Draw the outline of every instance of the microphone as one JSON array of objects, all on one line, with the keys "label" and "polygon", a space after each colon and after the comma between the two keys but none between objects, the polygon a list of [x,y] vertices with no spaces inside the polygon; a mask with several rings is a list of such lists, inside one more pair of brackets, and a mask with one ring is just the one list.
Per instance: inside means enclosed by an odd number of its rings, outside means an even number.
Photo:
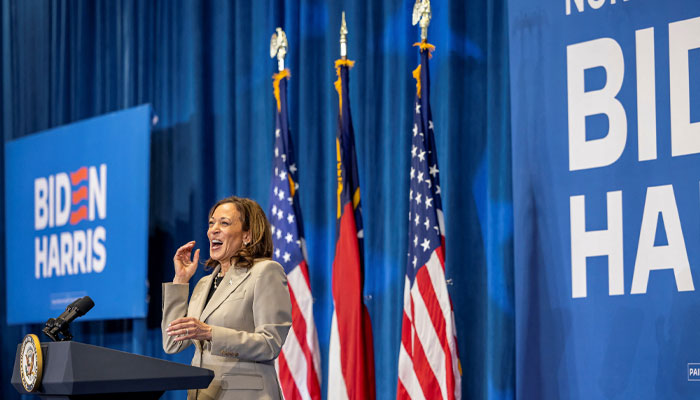
[{"label": "microphone", "polygon": [[67,306],[65,311],[56,319],[50,317],[42,331],[45,334],[54,341],[68,341],[72,340],[72,335],[69,330],[69,325],[72,321],[86,313],[94,307],[94,301],[88,296],[84,296],[84,297],[77,299]]}]

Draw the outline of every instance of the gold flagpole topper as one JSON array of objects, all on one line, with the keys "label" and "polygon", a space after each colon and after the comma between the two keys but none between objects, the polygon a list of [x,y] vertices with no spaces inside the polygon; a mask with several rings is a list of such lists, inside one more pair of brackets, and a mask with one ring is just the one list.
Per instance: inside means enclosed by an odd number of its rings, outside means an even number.
[{"label": "gold flagpole topper", "polygon": [[421,34],[421,40],[423,43],[427,43],[427,33],[431,18],[431,8],[429,0],[416,0],[413,10],[412,17],[412,24],[415,25],[420,22]]},{"label": "gold flagpole topper", "polygon": [[278,71],[282,72],[285,68],[284,59],[287,53],[288,44],[285,32],[280,27],[276,27],[276,32],[272,34],[270,46],[270,57],[273,58],[277,57],[278,63]]}]

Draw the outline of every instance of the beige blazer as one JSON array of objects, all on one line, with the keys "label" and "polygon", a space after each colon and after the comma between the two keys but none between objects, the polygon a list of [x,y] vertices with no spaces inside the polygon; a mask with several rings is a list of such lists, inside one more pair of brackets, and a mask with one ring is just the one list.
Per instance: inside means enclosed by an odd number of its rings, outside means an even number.
[{"label": "beige blazer", "polygon": [[[182,351],[192,344],[196,345],[192,365],[213,370],[216,375],[208,388],[188,391],[188,400],[201,399],[283,399],[274,367],[274,361],[278,356],[291,326],[291,304],[285,272],[278,262],[267,259],[259,259],[249,270],[244,268],[230,268],[205,308],[205,302],[214,277],[218,274],[219,266],[209,275],[202,278],[196,285],[188,304],[189,284],[163,283],[163,303],[162,338],[164,351],[170,354]],[[164,332],[170,322],[184,316],[194,317],[212,327],[212,341],[175,341]]]}]

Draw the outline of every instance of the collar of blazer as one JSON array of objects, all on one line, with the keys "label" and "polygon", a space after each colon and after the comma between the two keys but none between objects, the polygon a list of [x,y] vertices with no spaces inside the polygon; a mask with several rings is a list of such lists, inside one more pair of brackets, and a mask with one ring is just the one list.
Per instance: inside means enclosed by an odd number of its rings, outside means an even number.
[{"label": "collar of blazer", "polygon": [[[240,286],[242,282],[246,280],[250,274],[250,269],[246,270],[242,270],[240,268],[230,267],[221,282],[220,286],[214,293],[210,300],[203,309],[199,319],[200,321],[205,322],[212,312],[218,308],[230,294],[236,290]],[[217,275],[221,267],[217,266],[213,272],[207,278],[209,280],[205,286],[207,293],[210,289],[213,279],[213,277]],[[203,297],[204,301],[206,301],[206,293]]]}]

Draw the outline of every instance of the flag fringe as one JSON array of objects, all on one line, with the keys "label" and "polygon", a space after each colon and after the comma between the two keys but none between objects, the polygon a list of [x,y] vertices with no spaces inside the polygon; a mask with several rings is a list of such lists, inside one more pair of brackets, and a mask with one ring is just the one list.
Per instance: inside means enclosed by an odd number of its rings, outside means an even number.
[{"label": "flag fringe", "polygon": [[334,83],[334,85],[339,97],[339,113],[342,118],[342,87],[341,76],[340,72],[343,65],[351,69],[354,65],[355,61],[346,59],[337,59],[335,63],[336,74],[338,78]]},{"label": "flag fringe", "polygon": [[432,58],[432,52],[435,51],[435,46],[426,42],[417,42],[412,45],[415,47],[419,47],[421,52],[426,50],[429,51],[429,58]]},{"label": "flag fringe", "polygon": [[273,74],[273,91],[276,102],[278,112],[282,111],[281,110],[280,92],[279,85],[280,81],[285,78],[289,78],[291,75],[289,69],[285,69],[281,72]]},{"label": "flag fringe", "polygon": [[414,70],[413,71],[413,77],[416,81],[416,85],[417,95],[420,99],[421,97],[421,65],[417,65],[419,66]]}]

